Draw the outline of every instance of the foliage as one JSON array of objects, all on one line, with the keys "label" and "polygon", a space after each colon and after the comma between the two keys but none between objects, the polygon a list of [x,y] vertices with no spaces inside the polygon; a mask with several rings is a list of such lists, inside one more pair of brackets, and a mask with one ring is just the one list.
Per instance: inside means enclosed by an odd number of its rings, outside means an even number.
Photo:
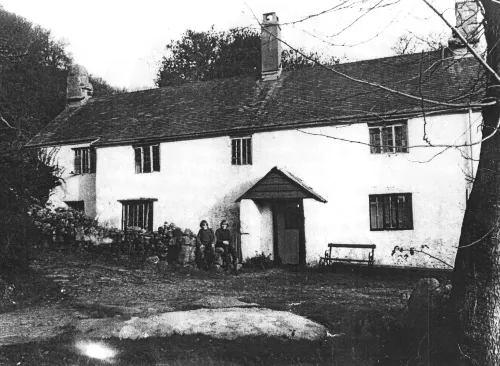
[{"label": "foliage", "polygon": [[397,256],[404,259],[406,262],[410,257],[420,253],[433,259],[445,265],[450,268],[453,268],[453,266],[440,258],[432,255],[425,250],[430,248],[424,244],[419,247],[421,248],[411,247],[407,247],[407,248],[400,246],[395,245],[392,251],[391,256]]},{"label": "foliage", "polygon": [[64,43],[54,40],[49,32],[12,13],[0,9],[0,117],[2,117],[2,130],[8,130],[7,122],[15,129],[18,138],[25,142],[62,111],[65,106],[66,76],[71,59],[64,49]]},{"label": "foliage", "polygon": [[89,80],[93,87],[93,96],[94,98],[98,97],[102,97],[116,94],[125,93],[128,91],[126,88],[114,87],[107,83],[103,78],[93,75],[89,75]]},{"label": "foliage", "polygon": [[58,177],[59,169],[54,163],[50,155],[39,151],[22,150],[22,146],[43,127],[63,110],[65,106],[66,76],[71,59],[64,49],[64,44],[53,39],[49,32],[12,13],[0,8],[0,169],[4,172],[0,179],[0,271],[17,267],[26,267],[29,257],[33,230],[32,221],[27,214],[30,205],[47,200],[50,190],[62,183]]},{"label": "foliage", "polygon": [[399,37],[396,42],[390,49],[397,55],[403,55],[410,54],[423,51],[425,52],[430,51],[434,51],[438,50],[447,45],[447,33],[432,33],[425,37],[419,37],[413,34],[404,34]]},{"label": "foliage", "polygon": [[[181,39],[176,41],[172,40],[166,47],[167,55],[163,57],[162,63],[157,75],[155,82],[159,87],[180,85],[187,82],[201,81],[245,75],[259,76],[261,65],[261,41],[259,33],[255,30],[250,28],[232,28],[227,31],[216,31],[213,26],[210,30],[203,32],[197,32],[189,29],[181,35]],[[282,55],[283,70],[292,70],[297,68],[315,66],[314,62],[293,50],[283,50]],[[313,59],[319,60],[322,56],[317,53],[308,53],[300,50]],[[338,62],[335,58],[327,61]]]},{"label": "foliage", "polygon": [[30,251],[36,233],[34,229],[33,222],[27,214],[29,208],[33,203],[47,201],[49,190],[59,185],[61,181],[57,177],[58,167],[50,164],[47,160],[48,158],[35,151],[21,150],[15,147],[0,146],[0,170],[10,174],[2,174],[0,181],[0,272],[17,267],[25,268],[30,256]]},{"label": "foliage", "polygon": [[267,255],[263,252],[259,254],[256,251],[256,256],[248,258],[245,261],[246,265],[251,267],[254,268],[259,268],[264,269],[271,268],[273,265],[272,255],[271,254]]}]

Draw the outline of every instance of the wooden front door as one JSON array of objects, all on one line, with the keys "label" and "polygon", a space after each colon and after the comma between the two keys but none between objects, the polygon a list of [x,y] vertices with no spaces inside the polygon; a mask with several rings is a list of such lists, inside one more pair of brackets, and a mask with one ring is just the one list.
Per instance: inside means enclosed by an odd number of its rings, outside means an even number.
[{"label": "wooden front door", "polygon": [[276,260],[284,264],[301,264],[305,263],[305,251],[304,228],[304,217],[302,200],[289,200],[285,201],[276,201],[274,204],[273,216],[274,226],[274,233],[275,243],[274,247]]}]

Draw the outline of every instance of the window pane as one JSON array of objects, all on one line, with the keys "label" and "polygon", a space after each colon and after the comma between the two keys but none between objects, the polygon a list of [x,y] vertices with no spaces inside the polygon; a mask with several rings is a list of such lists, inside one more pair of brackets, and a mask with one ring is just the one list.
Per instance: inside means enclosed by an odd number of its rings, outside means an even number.
[{"label": "window pane", "polygon": [[126,214],[126,205],[122,204],[122,230],[125,230],[127,225],[125,220],[126,220],[127,215]]},{"label": "window pane", "polygon": [[153,202],[149,202],[148,205],[148,212],[146,226],[149,231],[153,231]]},{"label": "window pane", "polygon": [[81,174],[81,149],[75,149],[74,152],[75,152],[74,167],[74,173],[77,174]]},{"label": "window pane", "polygon": [[407,124],[403,124],[401,127],[401,152],[408,152],[408,131]]},{"label": "window pane", "polygon": [[251,165],[252,163],[253,165],[252,156],[252,139],[250,138],[248,139],[247,140],[247,150],[248,148],[247,155],[248,159],[247,164]]},{"label": "window pane", "polygon": [[129,224],[128,225],[129,227],[134,226],[134,216],[135,218],[134,206],[132,204],[128,204],[128,220]]},{"label": "window pane", "polygon": [[134,149],[135,161],[135,172],[138,173],[142,173],[142,169],[141,148],[136,148]]},{"label": "window pane", "polygon": [[395,133],[395,138],[396,152],[406,152],[408,151],[407,146],[407,126],[405,125],[399,125],[401,126],[396,126],[394,127]]},{"label": "window pane", "polygon": [[134,226],[153,231],[153,202],[149,201],[132,201],[130,202],[123,202],[122,217],[122,224],[124,229]]},{"label": "window pane", "polygon": [[236,147],[237,153],[237,165],[241,165],[242,163],[242,146],[241,148],[242,142],[241,144],[242,140],[237,138],[236,143],[237,149]]},{"label": "window pane", "polygon": [[394,152],[393,145],[394,147],[393,141],[393,137],[392,126],[388,126],[390,127],[383,127],[382,130],[382,150],[384,153],[387,152]]},{"label": "window pane", "polygon": [[242,165],[244,165],[248,164],[247,160],[247,156],[248,146],[247,148],[248,143],[248,139],[242,139]]},{"label": "window pane", "polygon": [[137,226],[144,228],[144,204],[142,203],[138,203],[140,204],[137,204],[138,211],[137,218]]},{"label": "window pane", "polygon": [[65,202],[69,208],[70,207],[71,209],[83,212],[85,211],[84,208],[84,201],[65,201]]},{"label": "window pane", "polygon": [[88,155],[88,151],[87,149],[83,149],[81,150],[82,154],[82,158],[81,159],[82,163],[81,172],[83,173],[87,173],[89,172],[88,165],[89,159]]},{"label": "window pane", "polygon": [[145,225],[144,228],[148,230],[152,231],[152,228],[150,228],[150,207],[151,203],[150,202],[145,204],[145,215],[144,213],[145,221],[144,220]]},{"label": "window pane", "polygon": [[91,148],[90,151],[90,171],[91,173],[95,173],[96,171],[96,150],[93,148]]},{"label": "window pane", "polygon": [[407,194],[392,194],[374,195],[370,196],[370,226],[371,230],[383,229],[384,230],[413,229],[412,212],[412,207],[411,194],[405,193]]},{"label": "window pane", "polygon": [[390,202],[387,196],[383,198],[384,216],[384,228],[390,228]]},{"label": "window pane", "polygon": [[381,229],[383,228],[381,218],[382,220],[382,212],[379,212],[379,208],[378,201],[377,197],[370,197],[370,224],[372,229]]},{"label": "window pane", "polygon": [[380,135],[380,129],[378,128],[371,128],[369,129],[370,137],[370,151],[372,154],[376,154],[381,153],[381,149],[380,144],[381,146]]},{"label": "window pane", "polygon": [[145,146],[147,147],[143,147],[143,160],[143,172],[147,173],[151,172],[151,147],[149,146]]},{"label": "window pane", "polygon": [[154,145],[152,146],[153,160],[153,171],[160,171],[160,158],[159,149],[159,145]]},{"label": "window pane", "polygon": [[391,223],[390,221],[391,228],[397,228],[397,196],[389,196],[390,201],[391,213]]},{"label": "window pane", "polygon": [[406,201],[405,196],[401,195],[397,197],[398,209],[397,207],[398,213],[398,228],[407,228],[408,226],[408,222],[406,205]]},{"label": "window pane", "polygon": [[232,165],[236,165],[236,141],[237,140],[233,139],[231,141],[231,163]]},{"label": "window pane", "polygon": [[384,228],[388,228],[391,229],[396,228],[396,203],[392,196],[385,196],[384,199]]}]

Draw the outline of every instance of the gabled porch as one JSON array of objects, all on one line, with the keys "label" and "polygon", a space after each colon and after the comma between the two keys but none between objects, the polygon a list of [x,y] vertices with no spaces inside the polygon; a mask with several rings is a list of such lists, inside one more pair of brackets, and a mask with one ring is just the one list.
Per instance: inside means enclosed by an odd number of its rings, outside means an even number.
[{"label": "gabled porch", "polygon": [[323,203],[328,202],[295,175],[282,168],[274,167],[261,179],[236,200],[240,203],[241,242],[242,247],[243,259],[262,253],[271,254],[276,264],[306,264],[306,236],[304,223],[305,217],[303,199],[313,199]]}]

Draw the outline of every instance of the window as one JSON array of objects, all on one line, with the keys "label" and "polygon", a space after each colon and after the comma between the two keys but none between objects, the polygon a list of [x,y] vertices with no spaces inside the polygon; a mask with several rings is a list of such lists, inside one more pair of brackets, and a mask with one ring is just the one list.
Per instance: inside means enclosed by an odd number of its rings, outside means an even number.
[{"label": "window", "polygon": [[392,124],[376,125],[369,126],[370,142],[370,151],[372,154],[389,153],[408,153],[407,122],[401,122]]},{"label": "window", "polygon": [[74,157],[74,174],[79,174],[94,173],[96,172],[96,154],[95,149],[88,147],[84,148],[77,148],[73,149],[75,154]]},{"label": "window", "polygon": [[370,228],[372,231],[381,230],[409,230],[413,229],[412,207],[412,195],[409,193],[403,193],[401,194],[394,194],[372,195],[369,196],[370,213]]},{"label": "window", "polygon": [[156,171],[160,171],[160,162],[159,145],[148,145],[144,146],[134,147],[135,161],[135,173],[148,173]]},{"label": "window", "polygon": [[232,165],[252,165],[252,142],[251,137],[243,137],[241,138],[231,138],[232,156]]},{"label": "window", "polygon": [[83,212],[85,211],[84,208],[84,201],[65,201],[66,205],[71,209]]},{"label": "window", "polygon": [[139,227],[153,232],[153,203],[154,199],[148,199],[146,200],[127,200],[121,201],[122,205],[122,230],[125,230],[129,227]]}]

